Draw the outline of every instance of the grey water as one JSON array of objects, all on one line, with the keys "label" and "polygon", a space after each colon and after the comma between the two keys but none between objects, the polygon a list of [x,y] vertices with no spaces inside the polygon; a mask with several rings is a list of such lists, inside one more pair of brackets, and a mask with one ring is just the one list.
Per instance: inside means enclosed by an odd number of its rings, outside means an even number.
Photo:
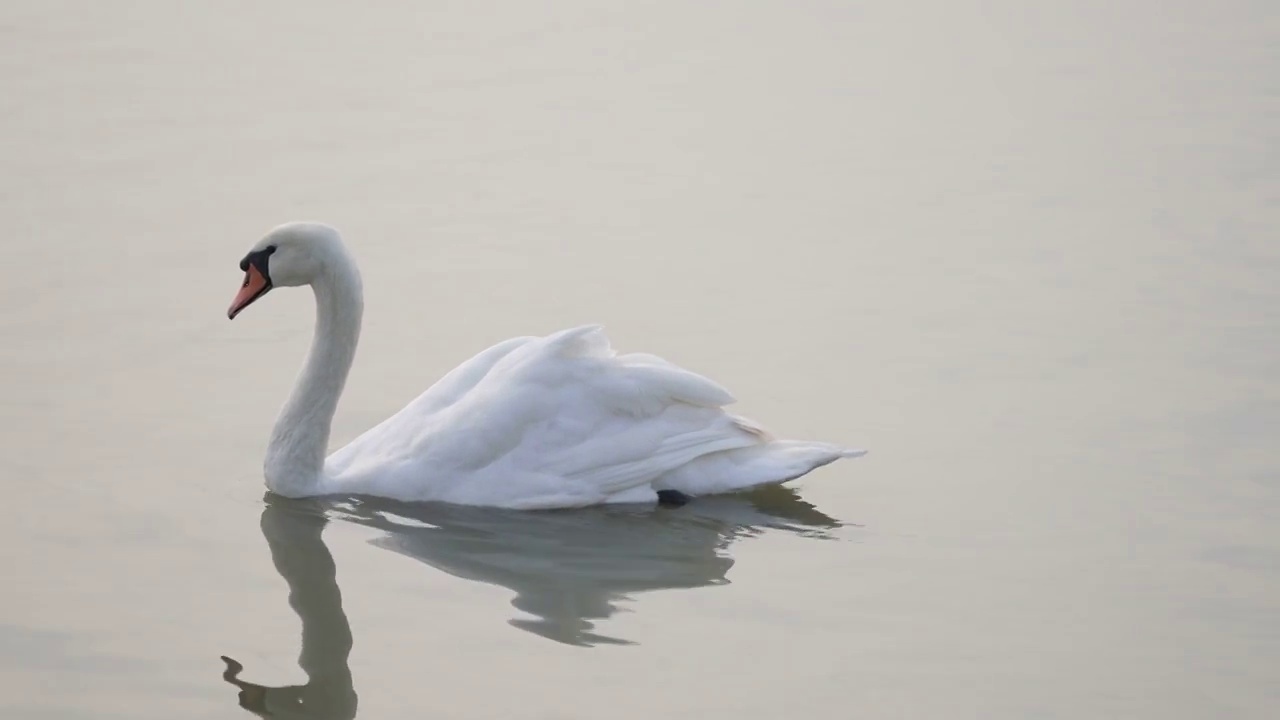
[{"label": "grey water", "polygon": [[[0,718],[350,717],[527,718],[1271,718],[1280,706],[1280,18],[1273,2],[821,2],[166,3],[11,0],[0,8],[0,478]],[[342,229],[365,277],[365,329],[333,433],[340,444],[392,413],[459,362],[502,338],[602,322],[618,350],[651,352],[720,381],[740,399],[735,408],[782,436],[834,441],[871,450],[770,492],[699,500],[678,509],[614,508],[532,514],[351,499],[288,501],[264,493],[261,464],[268,433],[307,349],[313,307],[305,292],[276,292],[228,323],[241,255],[268,228],[294,218],[326,221]]]}]

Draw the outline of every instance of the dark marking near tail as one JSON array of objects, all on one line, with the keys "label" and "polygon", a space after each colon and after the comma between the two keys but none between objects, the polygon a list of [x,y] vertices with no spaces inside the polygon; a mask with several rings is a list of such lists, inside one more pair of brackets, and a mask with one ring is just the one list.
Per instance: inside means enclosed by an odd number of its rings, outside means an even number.
[{"label": "dark marking near tail", "polygon": [[659,505],[665,507],[680,507],[691,501],[691,497],[679,491],[678,490],[658,490],[657,492]]}]

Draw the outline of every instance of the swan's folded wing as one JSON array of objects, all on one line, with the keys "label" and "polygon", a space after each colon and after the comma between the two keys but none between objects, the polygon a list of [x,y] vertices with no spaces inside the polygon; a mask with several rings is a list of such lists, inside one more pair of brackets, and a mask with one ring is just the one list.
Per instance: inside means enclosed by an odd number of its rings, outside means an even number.
[{"label": "swan's folded wing", "polygon": [[538,338],[525,338],[496,346],[459,368],[410,405],[333,456],[330,468],[351,478],[367,477],[376,494],[385,494],[388,486],[421,488],[420,498],[462,503],[524,507],[589,505],[654,482],[666,473],[703,455],[766,442],[763,432],[724,412],[723,407],[734,398],[716,383],[650,355],[616,355],[598,326],[585,326]]},{"label": "swan's folded wing", "polygon": [[519,419],[519,442],[513,443],[510,458],[516,465],[584,485],[604,497],[652,482],[668,471],[704,454],[761,443],[765,438],[760,431],[725,413],[722,406],[733,402],[733,397],[722,387],[708,379],[651,355],[615,355],[599,326],[572,329],[529,344],[508,356],[475,388],[480,400],[489,403],[488,410]]},{"label": "swan's folded wing", "polygon": [[367,461],[412,453],[414,444],[423,429],[432,425],[430,419],[463,398],[506,356],[537,338],[525,336],[513,338],[497,343],[457,366],[402,409],[368,430],[332,454],[326,461],[332,470],[343,474],[362,458]]}]

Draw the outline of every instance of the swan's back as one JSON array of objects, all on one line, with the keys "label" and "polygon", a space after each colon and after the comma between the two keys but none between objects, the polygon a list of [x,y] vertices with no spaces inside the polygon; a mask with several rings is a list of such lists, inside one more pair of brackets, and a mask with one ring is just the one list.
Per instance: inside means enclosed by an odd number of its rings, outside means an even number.
[{"label": "swan's back", "polygon": [[775,441],[755,424],[724,412],[734,398],[715,382],[649,354],[616,355],[600,326],[584,326],[541,337],[516,338],[493,346],[452,371],[404,409],[332,455],[326,465],[335,491],[365,493],[407,500],[429,500],[520,508],[572,507],[608,502],[651,502],[663,488],[696,495],[733,490],[790,479],[837,458],[860,453],[825,444]]}]

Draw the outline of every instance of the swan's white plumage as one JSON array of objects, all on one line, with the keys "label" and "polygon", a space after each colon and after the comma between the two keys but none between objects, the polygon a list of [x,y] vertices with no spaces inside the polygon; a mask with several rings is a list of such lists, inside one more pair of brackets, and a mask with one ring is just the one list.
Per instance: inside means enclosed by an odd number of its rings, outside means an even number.
[{"label": "swan's white plumage", "polygon": [[[616,502],[654,502],[659,490],[670,489],[697,496],[790,480],[837,459],[863,453],[823,443],[775,440],[754,423],[724,411],[734,399],[726,390],[710,380],[649,354],[616,354],[600,326],[571,328],[545,337],[519,337],[499,343],[458,366],[411,403],[324,460],[322,471],[308,483],[292,480],[272,489],[287,495],[366,494],[411,501],[425,500],[526,509],[573,507]],[[354,332],[342,332],[342,293],[359,294],[359,278],[345,291],[341,266],[316,277],[317,311],[340,317],[318,320],[317,338],[299,386],[277,425],[276,436],[287,438],[304,434],[284,424],[313,422],[314,411],[303,412],[308,394],[322,396],[313,405],[330,413],[349,367],[324,368],[324,358],[350,355],[324,351],[326,342],[356,342],[359,323],[359,297],[352,297]],[[325,230],[325,241],[306,246],[323,256],[320,267],[352,263],[345,251],[325,252],[336,240],[336,232]],[[318,226],[282,226],[259,244],[303,241]],[[279,466],[304,451],[273,447],[269,454]],[[327,418],[322,429],[327,443]]]}]

